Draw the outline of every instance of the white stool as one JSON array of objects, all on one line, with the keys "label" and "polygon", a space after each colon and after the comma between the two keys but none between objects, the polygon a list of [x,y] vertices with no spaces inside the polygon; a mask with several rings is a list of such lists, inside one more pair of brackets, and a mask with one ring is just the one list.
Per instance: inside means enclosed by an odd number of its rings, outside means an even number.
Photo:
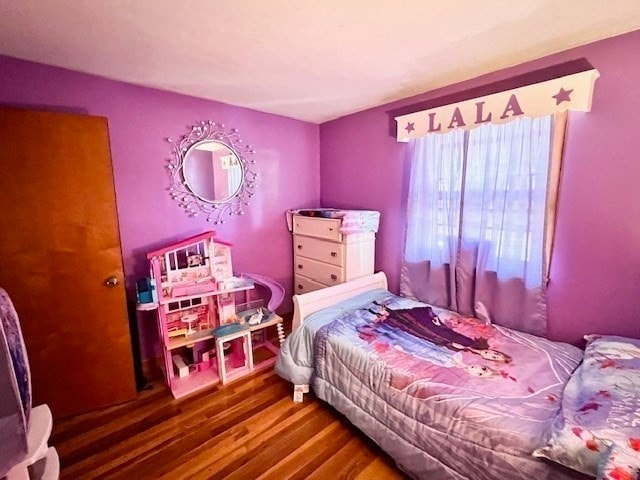
[{"label": "white stool", "polygon": [[30,415],[28,434],[27,433],[28,452],[24,459],[12,467],[6,475],[6,480],[58,480],[60,468],[59,459],[56,450],[52,447],[48,447],[48,440],[52,430],[52,417],[51,412],[47,405],[43,404],[33,408]]}]

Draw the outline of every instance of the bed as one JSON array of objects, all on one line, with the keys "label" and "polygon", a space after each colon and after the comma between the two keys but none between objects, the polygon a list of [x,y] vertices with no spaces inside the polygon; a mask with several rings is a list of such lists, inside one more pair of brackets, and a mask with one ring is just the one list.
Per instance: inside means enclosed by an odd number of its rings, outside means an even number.
[{"label": "bed", "polygon": [[333,406],[393,457],[399,467],[414,479],[583,479],[589,477],[532,453],[548,440],[550,429],[559,412],[564,387],[583,358],[583,352],[576,347],[503,328],[390,294],[384,273],[378,273],[340,285],[294,297],[293,333],[286,340],[276,362],[276,373],[295,384],[298,397],[309,383],[318,397]]}]

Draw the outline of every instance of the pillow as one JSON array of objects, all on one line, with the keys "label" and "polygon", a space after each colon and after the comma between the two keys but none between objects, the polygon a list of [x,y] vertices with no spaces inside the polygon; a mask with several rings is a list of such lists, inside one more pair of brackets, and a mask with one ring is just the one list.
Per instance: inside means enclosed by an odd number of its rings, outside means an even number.
[{"label": "pillow", "polygon": [[583,363],[574,371],[565,388],[560,409],[552,423],[548,443],[534,452],[534,456],[545,457],[586,474],[612,480],[635,480],[637,476],[624,476],[623,471],[633,472],[634,468],[640,465],[640,340],[615,336],[590,335],[585,337],[587,341]]},{"label": "pillow", "polygon": [[[640,480],[640,457],[629,453],[627,449],[617,446],[613,446],[608,455],[604,456],[599,467],[598,475],[598,479],[605,480]],[[634,440],[640,444],[640,440]],[[637,443],[635,446],[638,447]]]}]

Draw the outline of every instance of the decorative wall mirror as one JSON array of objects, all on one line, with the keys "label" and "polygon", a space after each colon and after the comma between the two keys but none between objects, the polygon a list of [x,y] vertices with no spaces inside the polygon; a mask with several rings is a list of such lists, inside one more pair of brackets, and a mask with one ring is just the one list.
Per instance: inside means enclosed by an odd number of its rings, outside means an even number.
[{"label": "decorative wall mirror", "polygon": [[206,215],[207,220],[216,224],[225,223],[226,215],[244,215],[244,207],[249,206],[249,198],[253,197],[258,175],[252,170],[255,160],[248,160],[247,157],[256,153],[250,145],[243,146],[237,129],[225,130],[225,125],[209,121],[203,121],[191,127],[189,132],[176,142],[171,138],[166,139],[172,144],[172,157],[169,161],[168,168],[171,175],[172,185],[169,189],[170,195],[192,218],[202,214]]}]

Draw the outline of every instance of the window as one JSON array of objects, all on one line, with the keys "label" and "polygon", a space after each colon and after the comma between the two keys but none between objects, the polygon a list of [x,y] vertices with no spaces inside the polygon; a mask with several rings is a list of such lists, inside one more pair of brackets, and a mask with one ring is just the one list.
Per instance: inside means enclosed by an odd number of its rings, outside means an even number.
[{"label": "window", "polygon": [[554,117],[548,116],[537,118],[521,118],[506,124],[482,126],[469,131],[455,130],[445,134],[431,134],[415,140],[409,195],[405,262],[414,263],[429,261],[432,266],[455,265],[461,251],[472,251],[479,269],[495,273],[499,279],[521,278],[528,287],[543,284],[547,269],[547,226],[553,224],[553,216],[548,214],[549,195],[555,195],[555,189],[548,189],[550,177],[558,178],[552,165],[554,138]]},{"label": "window", "polygon": [[551,156],[552,117],[543,117],[535,120],[525,119],[507,124],[478,129],[468,132],[467,167],[464,181],[463,238],[467,236],[481,242],[487,242],[488,252],[486,269],[497,272],[499,277],[508,278],[524,276],[527,284],[540,284],[542,280],[544,259],[543,251],[547,181]]}]

